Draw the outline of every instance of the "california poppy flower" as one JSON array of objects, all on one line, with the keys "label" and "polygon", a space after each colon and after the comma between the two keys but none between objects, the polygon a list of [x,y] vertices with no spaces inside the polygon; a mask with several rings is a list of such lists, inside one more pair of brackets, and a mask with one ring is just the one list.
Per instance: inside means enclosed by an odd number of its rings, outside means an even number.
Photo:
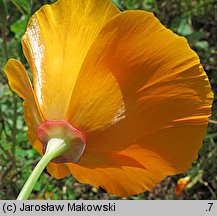
[{"label": "california poppy flower", "polygon": [[183,178],[180,178],[177,182],[176,191],[175,191],[177,196],[180,196],[183,191],[188,184],[191,180],[192,179],[188,176],[187,176]]},{"label": "california poppy flower", "polygon": [[11,88],[24,100],[25,120],[28,127],[28,139],[36,150],[42,155],[45,144],[36,129],[54,123],[67,125],[83,137],[86,147],[74,162],[61,159],[51,161],[47,167],[49,174],[58,179],[63,178],[70,173],[80,182],[103,188],[109,193],[121,196],[128,196],[152,189],[159,182],[167,176],[186,171],[191,163],[196,159],[206,130],[208,119],[210,115],[213,96],[208,79],[195,52],[191,50],[185,38],[179,36],[163,26],[153,14],[145,11],[130,11],[120,12],[110,1],[104,0],[58,0],[56,3],[44,6],[35,13],[30,20],[22,40],[23,51],[28,62],[33,76],[33,87],[23,65],[15,59],[9,59],[5,69]]}]

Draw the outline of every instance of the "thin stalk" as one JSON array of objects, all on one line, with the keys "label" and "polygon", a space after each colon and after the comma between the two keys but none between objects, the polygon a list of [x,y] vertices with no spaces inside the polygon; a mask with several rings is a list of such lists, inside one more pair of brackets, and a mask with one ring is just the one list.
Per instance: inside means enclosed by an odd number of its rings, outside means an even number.
[{"label": "thin stalk", "polygon": [[155,12],[158,13],[159,13],[158,4],[156,0],[153,1]]},{"label": "thin stalk", "polygon": [[217,133],[211,133],[213,134],[209,134],[204,137],[204,139],[209,139],[213,137],[217,137]]},{"label": "thin stalk", "polygon": [[209,123],[216,124],[217,124],[217,121],[215,120],[209,119]]},{"label": "thin stalk", "polygon": [[12,2],[15,6],[20,12],[22,15],[25,15],[25,13],[19,5],[20,4],[18,4],[14,1],[12,0]]},{"label": "thin stalk", "polygon": [[12,135],[12,153],[14,161],[14,164],[16,168],[16,148],[17,140],[16,142],[17,126],[17,106],[18,102],[17,98],[15,94],[13,94],[13,102],[14,106],[13,111],[13,120]]},{"label": "thin stalk", "polygon": [[69,146],[64,142],[64,140],[56,138],[53,138],[48,142],[47,146],[46,151],[44,155],[34,169],[26,182],[23,187],[20,193],[17,198],[17,200],[24,200],[28,199],[35,185],[43,171],[49,162],[56,157],[60,155],[66,151],[69,150]]},{"label": "thin stalk", "polygon": [[4,25],[3,24],[1,29],[2,35],[2,46],[4,54],[6,59],[8,60],[8,57],[7,44],[6,30],[6,26]]},{"label": "thin stalk", "polygon": [[11,140],[10,136],[7,134],[7,131],[5,127],[5,122],[3,116],[1,105],[0,106],[0,123],[2,128],[1,133],[1,135],[4,131],[5,136],[7,141],[10,142]]},{"label": "thin stalk", "polygon": [[[14,112],[13,118],[12,135],[12,153],[14,166],[16,167],[16,142],[17,126],[16,128],[17,124],[17,102],[18,104],[17,98],[15,94],[13,94],[13,105],[14,103],[13,114]],[[6,60],[10,59],[9,58],[8,55],[7,44],[6,27],[6,25],[3,25],[2,28],[2,36],[3,42],[2,40],[2,45]]]},{"label": "thin stalk", "polygon": [[30,195],[35,185],[43,171],[52,158],[51,157],[50,155],[44,155],[36,166],[26,182],[23,188],[17,198],[17,200],[27,200]]}]

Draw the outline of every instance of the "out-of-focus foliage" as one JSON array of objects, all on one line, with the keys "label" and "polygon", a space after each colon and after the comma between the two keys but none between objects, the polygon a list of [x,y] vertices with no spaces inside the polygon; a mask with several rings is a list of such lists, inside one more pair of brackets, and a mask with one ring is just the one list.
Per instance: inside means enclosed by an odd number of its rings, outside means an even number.
[{"label": "out-of-focus foliage", "polygon": [[[27,127],[24,122],[23,115],[22,102],[20,98],[13,94],[8,85],[3,69],[8,57],[13,57],[21,60],[28,69],[28,65],[22,53],[20,40],[25,31],[25,28],[28,20],[34,12],[44,4],[54,2],[54,0],[49,1],[45,0],[0,0],[0,3],[4,2],[7,9],[3,11],[3,6],[0,4],[0,17],[6,17],[6,21],[0,22],[0,96],[0,199],[15,199],[25,181],[38,161],[40,156],[30,145],[26,137]],[[153,12],[161,21],[164,25],[177,33],[186,37],[191,47],[197,52],[206,71],[210,79],[215,95],[217,95],[217,33],[217,4],[216,0],[156,0],[112,0],[122,11],[128,9],[144,9]],[[198,160],[194,162],[188,173],[167,178],[152,191],[128,198],[131,199],[217,199],[217,143],[217,122],[212,121],[209,125],[204,141],[204,145],[201,149]],[[107,194],[102,191],[87,185],[79,184],[71,175],[62,180],[55,180],[45,171],[36,185],[30,199],[118,199],[118,198]],[[180,197],[175,196],[175,191],[176,183],[179,177],[190,176],[191,180]],[[217,119],[217,105],[215,96],[212,119]]]}]

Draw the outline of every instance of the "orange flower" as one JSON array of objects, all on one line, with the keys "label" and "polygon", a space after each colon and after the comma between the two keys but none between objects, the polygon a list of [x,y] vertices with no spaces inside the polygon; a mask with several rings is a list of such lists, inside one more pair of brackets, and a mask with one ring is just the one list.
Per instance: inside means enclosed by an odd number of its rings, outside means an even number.
[{"label": "orange flower", "polygon": [[178,180],[176,190],[176,195],[179,196],[180,196],[182,192],[190,181],[191,181],[191,179],[188,175],[187,177],[181,178]]},{"label": "orange flower", "polygon": [[71,172],[78,181],[106,189],[110,193],[120,196],[127,196],[140,193],[146,190],[150,190],[159,182],[167,176],[186,171],[193,160],[197,159],[197,153],[201,146],[211,111],[211,106],[213,97],[208,79],[195,52],[191,50],[186,40],[167,29],[151,13],[143,11],[132,11],[120,12],[110,1],[104,0],[60,0],[53,4],[44,6],[34,14],[28,24],[26,32],[22,39],[23,50],[31,69],[33,77],[33,88],[23,65],[18,60],[10,59],[5,68],[11,88],[24,99],[25,119],[28,126],[27,137],[36,150],[43,154],[43,140],[36,131],[36,127],[44,126],[45,121],[51,122],[55,120],[69,124],[84,137],[86,148],[79,161],[63,163],[61,160],[50,162],[47,168],[49,173],[56,178],[63,178]]}]

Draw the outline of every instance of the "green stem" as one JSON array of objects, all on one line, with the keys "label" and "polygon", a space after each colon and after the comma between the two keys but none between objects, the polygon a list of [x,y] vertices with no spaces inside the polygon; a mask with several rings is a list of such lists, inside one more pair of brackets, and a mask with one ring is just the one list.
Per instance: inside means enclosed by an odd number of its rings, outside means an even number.
[{"label": "green stem", "polygon": [[13,94],[13,102],[14,106],[13,113],[14,111],[13,118],[12,134],[12,152],[14,163],[15,169],[16,167],[16,142],[17,126],[17,107],[18,103],[17,105],[18,101],[17,98],[15,94]]},{"label": "green stem", "polygon": [[21,14],[25,16],[25,13],[19,5],[20,4],[18,4],[13,0],[12,1],[12,2],[15,6],[20,12]]},{"label": "green stem", "polygon": [[56,157],[60,155],[64,152],[68,150],[68,146],[64,141],[64,140],[56,138],[52,138],[48,143],[47,146],[46,151],[44,155],[34,169],[23,187],[19,195],[18,196],[17,200],[27,200],[30,195],[37,181],[45,168],[50,161]]},{"label": "green stem", "polygon": [[18,200],[26,200],[30,196],[31,192],[33,189],[37,181],[44,169],[51,159],[49,156],[50,155],[44,155],[36,166],[26,182],[19,195],[17,199]]},{"label": "green stem", "polygon": [[158,13],[159,13],[158,5],[157,0],[155,0],[153,1],[155,12]]},{"label": "green stem", "polygon": [[6,59],[8,60],[8,57],[7,44],[6,29],[6,25],[3,25],[1,29],[2,37],[2,46],[4,54]]}]

